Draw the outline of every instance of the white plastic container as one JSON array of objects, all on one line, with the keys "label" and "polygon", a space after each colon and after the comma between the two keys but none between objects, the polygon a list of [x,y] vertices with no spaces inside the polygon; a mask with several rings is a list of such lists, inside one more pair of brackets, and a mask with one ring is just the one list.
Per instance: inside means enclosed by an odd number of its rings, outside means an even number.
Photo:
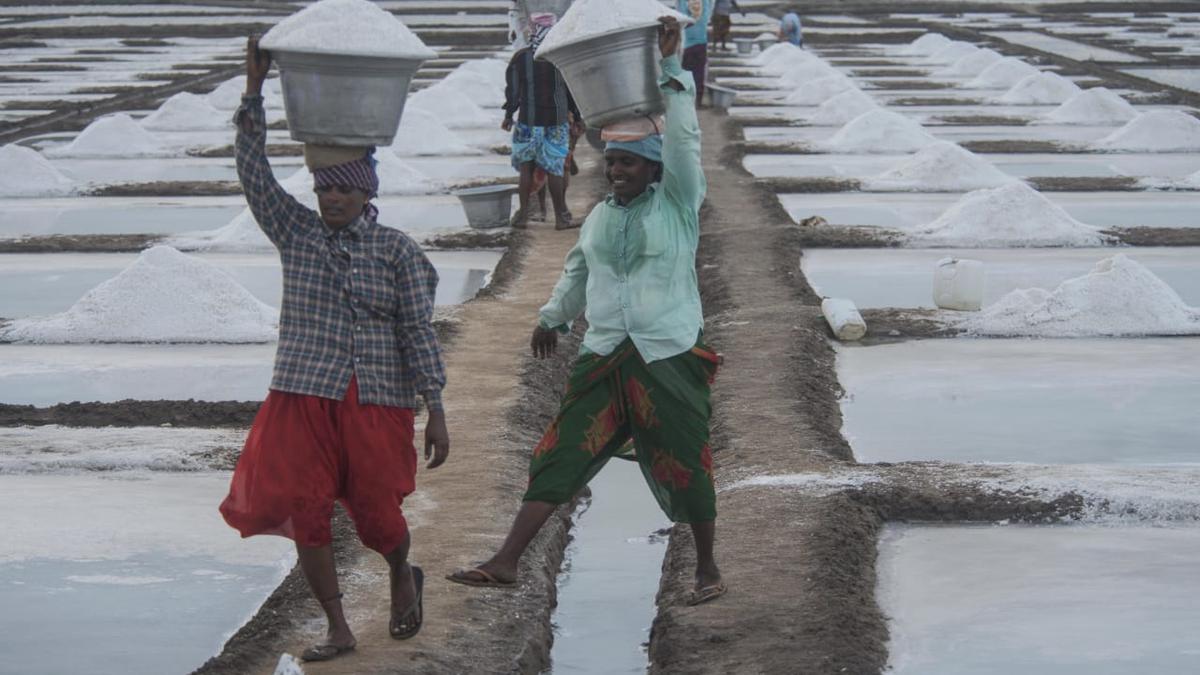
[{"label": "white plastic container", "polygon": [[933,282],[933,301],[938,308],[966,311],[979,311],[983,301],[985,277],[983,263],[977,260],[951,258],[947,257],[938,261],[935,266]]},{"label": "white plastic container", "polygon": [[844,341],[852,341],[860,339],[866,334],[867,327],[863,318],[852,301],[848,299],[834,298],[824,298],[821,304],[822,312],[837,339]]}]

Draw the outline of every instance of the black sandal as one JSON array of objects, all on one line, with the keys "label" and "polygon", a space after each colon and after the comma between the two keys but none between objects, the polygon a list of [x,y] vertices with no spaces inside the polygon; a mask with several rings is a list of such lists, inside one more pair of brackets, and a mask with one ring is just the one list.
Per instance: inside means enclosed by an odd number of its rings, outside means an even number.
[{"label": "black sandal", "polygon": [[413,581],[416,595],[414,601],[404,613],[397,616],[394,609],[389,624],[389,633],[393,639],[402,640],[410,639],[418,634],[422,626],[423,618],[423,588],[424,574],[420,567],[412,566]]}]

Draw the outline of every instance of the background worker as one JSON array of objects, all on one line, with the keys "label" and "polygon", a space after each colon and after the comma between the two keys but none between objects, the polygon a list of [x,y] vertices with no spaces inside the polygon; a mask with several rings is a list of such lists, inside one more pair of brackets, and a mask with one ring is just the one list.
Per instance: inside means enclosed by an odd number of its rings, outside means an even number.
[{"label": "background worker", "polygon": [[712,13],[712,46],[715,50],[719,41],[721,50],[727,50],[727,40],[731,31],[731,13],[736,10],[745,18],[745,13],[740,7],[735,0],[715,0]]},{"label": "background worker", "polygon": [[693,18],[695,22],[683,30],[683,41],[682,68],[692,73],[696,91],[695,106],[699,108],[702,104],[706,78],[708,26],[713,8],[713,0],[677,0],[676,10]]},{"label": "background worker", "polygon": [[779,29],[777,33],[780,40],[785,40],[796,46],[801,47],[803,46],[801,19],[797,13],[793,12],[789,12],[781,18]]}]

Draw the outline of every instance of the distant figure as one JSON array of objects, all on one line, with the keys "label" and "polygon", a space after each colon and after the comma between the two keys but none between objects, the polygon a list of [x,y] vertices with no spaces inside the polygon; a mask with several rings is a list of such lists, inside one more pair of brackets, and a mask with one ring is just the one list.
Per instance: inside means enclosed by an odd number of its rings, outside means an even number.
[{"label": "distant figure", "polygon": [[682,67],[692,73],[696,88],[695,106],[700,108],[703,98],[706,75],[708,31],[708,23],[713,10],[713,0],[677,0],[676,10],[693,18],[695,23],[684,29]]},{"label": "distant figure", "polygon": [[505,116],[500,128],[512,132],[512,165],[519,173],[519,209],[509,224],[516,228],[526,228],[530,215],[531,197],[537,190],[536,172],[541,168],[554,206],[556,229],[568,229],[575,226],[565,200],[565,174],[569,159],[571,127],[580,124],[581,116],[568,88],[557,68],[547,61],[534,59],[534,53],[557,19],[553,14],[536,14],[531,16],[529,46],[514,55],[506,71],[506,89]]},{"label": "distant figure", "polygon": [[713,29],[712,38],[712,45],[715,50],[719,40],[722,51],[728,48],[726,44],[731,28],[731,13],[736,10],[744,17],[745,13],[735,0],[715,0],[713,8],[711,24]]},{"label": "distant figure", "polygon": [[780,40],[787,40],[792,44],[799,47],[803,46],[801,18],[794,12],[789,12],[782,17],[780,21],[780,26],[777,34]]},{"label": "distant figure", "polygon": [[508,12],[508,24],[509,28],[508,37],[510,43],[515,52],[528,47],[528,42],[527,37],[529,32],[529,28],[527,16],[520,4],[520,0],[510,0],[510,6]]}]

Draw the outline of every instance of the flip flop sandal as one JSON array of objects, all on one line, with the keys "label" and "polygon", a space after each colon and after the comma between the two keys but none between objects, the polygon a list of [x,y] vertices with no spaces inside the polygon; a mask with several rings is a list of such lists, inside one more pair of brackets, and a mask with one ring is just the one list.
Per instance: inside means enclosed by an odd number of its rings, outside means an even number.
[{"label": "flip flop sandal", "polygon": [[416,593],[415,600],[403,614],[398,616],[393,612],[389,627],[389,632],[392,638],[399,640],[405,640],[416,636],[422,627],[423,619],[423,586],[424,576],[423,571],[420,567],[412,566],[412,571]]},{"label": "flip flop sandal", "polygon": [[691,594],[687,603],[690,607],[714,600],[720,597],[726,593],[727,588],[722,582],[695,590]]},{"label": "flip flop sandal", "polygon": [[[474,587],[507,588],[512,588],[517,586],[516,581],[502,581],[487,571],[479,567],[475,567],[467,569],[460,569],[448,575],[444,578],[453,582]],[[481,578],[473,579],[466,575],[474,574]]]},{"label": "flip flop sandal", "polygon": [[301,661],[310,662],[328,661],[351,651],[355,650],[356,645],[342,646],[327,644],[321,644],[306,649],[301,655]]}]

